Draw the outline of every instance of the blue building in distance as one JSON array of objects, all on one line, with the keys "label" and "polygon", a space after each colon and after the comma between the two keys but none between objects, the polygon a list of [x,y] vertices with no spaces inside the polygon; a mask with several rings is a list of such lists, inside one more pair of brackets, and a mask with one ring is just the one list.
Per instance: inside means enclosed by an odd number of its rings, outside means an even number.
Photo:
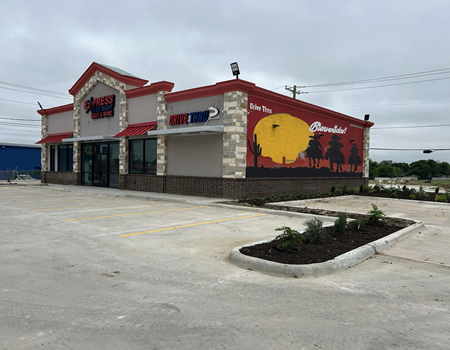
[{"label": "blue building in distance", "polygon": [[15,170],[21,174],[28,174],[35,178],[40,179],[41,159],[41,145],[30,145],[7,143],[0,142],[0,180],[4,180],[12,177]]}]

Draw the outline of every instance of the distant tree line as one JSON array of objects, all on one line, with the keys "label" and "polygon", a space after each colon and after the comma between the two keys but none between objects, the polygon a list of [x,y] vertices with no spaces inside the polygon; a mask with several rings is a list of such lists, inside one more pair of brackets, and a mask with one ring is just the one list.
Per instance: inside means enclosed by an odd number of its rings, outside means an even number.
[{"label": "distant tree line", "polygon": [[450,176],[450,164],[446,162],[439,162],[431,159],[429,160],[421,160],[413,162],[410,164],[402,162],[400,163],[395,163],[390,160],[385,160],[378,162],[370,160],[369,163],[369,178],[380,177],[387,177],[410,176],[415,175],[421,178],[427,178],[443,176]]}]

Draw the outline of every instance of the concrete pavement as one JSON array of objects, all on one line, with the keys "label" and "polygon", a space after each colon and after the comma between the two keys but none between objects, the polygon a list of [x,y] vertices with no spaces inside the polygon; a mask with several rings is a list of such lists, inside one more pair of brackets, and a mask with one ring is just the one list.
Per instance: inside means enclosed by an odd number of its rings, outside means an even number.
[{"label": "concrete pavement", "polygon": [[[412,236],[391,248],[404,250],[378,255],[350,269],[326,276],[300,279],[276,277],[242,269],[229,263],[228,254],[233,247],[276,236],[275,228],[284,225],[302,229],[307,215],[277,215],[248,208],[225,208],[209,198],[189,198],[75,186],[1,186],[0,194],[0,349],[352,349],[447,349],[450,342],[449,290],[450,276],[449,263],[431,252],[440,250],[444,257],[449,237],[448,206],[438,207],[422,203],[406,204],[397,200],[386,200],[389,207],[379,204],[388,214],[422,220],[427,228],[416,238]],[[351,210],[367,212],[370,208],[371,199],[362,198],[363,202],[326,202],[314,204],[347,207]],[[415,258],[405,245],[416,239]]]}]

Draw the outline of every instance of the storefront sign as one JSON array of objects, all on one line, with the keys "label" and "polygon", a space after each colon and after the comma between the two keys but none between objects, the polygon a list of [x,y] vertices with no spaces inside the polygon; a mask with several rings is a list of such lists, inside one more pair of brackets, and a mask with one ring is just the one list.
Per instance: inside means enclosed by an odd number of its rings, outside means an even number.
[{"label": "storefront sign", "polygon": [[214,107],[209,107],[208,110],[196,112],[186,113],[171,115],[169,118],[169,125],[179,125],[193,123],[204,123],[210,120],[219,119],[219,110]]},{"label": "storefront sign", "polygon": [[314,132],[327,132],[337,134],[345,134],[347,130],[347,127],[343,128],[339,127],[336,125],[333,127],[322,126],[321,123],[322,122],[316,121],[312,123],[309,128],[309,131]]},{"label": "storefront sign", "polygon": [[92,97],[88,100],[84,100],[84,108],[87,113],[91,112],[91,119],[95,119],[107,117],[114,117],[115,95],[113,94],[109,95],[97,98]]}]

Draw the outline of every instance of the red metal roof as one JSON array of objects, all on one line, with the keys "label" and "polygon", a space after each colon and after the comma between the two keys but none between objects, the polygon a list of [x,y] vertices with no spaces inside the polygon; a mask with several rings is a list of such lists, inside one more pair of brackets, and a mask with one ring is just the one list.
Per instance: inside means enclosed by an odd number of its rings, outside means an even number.
[{"label": "red metal roof", "polygon": [[35,143],[37,144],[52,143],[61,142],[62,138],[63,139],[69,138],[73,136],[73,132],[68,132],[66,133],[48,134],[48,136],[37,142]]},{"label": "red metal roof", "polygon": [[131,136],[138,135],[143,135],[147,132],[157,127],[157,122],[146,122],[148,123],[131,124],[124,130],[115,135],[115,137]]}]

